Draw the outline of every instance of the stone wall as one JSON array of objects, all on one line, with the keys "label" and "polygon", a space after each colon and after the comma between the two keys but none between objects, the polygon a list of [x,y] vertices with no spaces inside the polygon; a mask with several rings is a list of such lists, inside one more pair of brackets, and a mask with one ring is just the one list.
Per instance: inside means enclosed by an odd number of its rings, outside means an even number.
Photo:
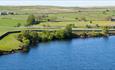
[{"label": "stone wall", "polygon": [[10,31],[8,32],[7,32],[0,36],[0,40],[7,36],[8,35],[12,33],[18,33],[22,31]]}]

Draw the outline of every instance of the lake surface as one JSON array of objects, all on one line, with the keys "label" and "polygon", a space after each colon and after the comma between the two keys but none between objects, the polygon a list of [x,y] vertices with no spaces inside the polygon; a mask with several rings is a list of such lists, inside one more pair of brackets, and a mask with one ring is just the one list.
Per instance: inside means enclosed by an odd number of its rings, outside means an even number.
[{"label": "lake surface", "polygon": [[115,36],[111,36],[107,38],[97,38],[79,39],[74,39],[67,41],[56,41],[45,43],[41,43],[36,46],[36,47],[31,48],[30,52],[28,53],[17,53],[8,55],[0,56],[0,70],[115,70]]}]

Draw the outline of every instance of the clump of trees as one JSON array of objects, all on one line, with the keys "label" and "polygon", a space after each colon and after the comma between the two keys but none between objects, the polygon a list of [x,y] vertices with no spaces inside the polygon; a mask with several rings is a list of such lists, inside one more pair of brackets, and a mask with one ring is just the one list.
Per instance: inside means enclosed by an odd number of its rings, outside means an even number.
[{"label": "clump of trees", "polygon": [[22,31],[19,35],[18,33],[17,40],[18,40],[23,43],[26,45],[24,46],[28,46],[30,44],[34,44],[38,42],[38,33],[35,31],[25,30],[27,31]]},{"label": "clump of trees", "polygon": [[35,17],[32,13],[31,15],[28,16],[27,21],[25,25],[26,26],[35,25],[33,24],[38,24],[47,20],[46,17],[47,19],[48,15],[39,15]]},{"label": "clump of trees", "polygon": [[39,32],[29,30],[23,31],[19,34],[17,36],[17,40],[21,42],[22,43],[21,46],[25,52],[25,49],[27,52],[27,47],[28,49],[29,45],[34,45],[39,42],[44,42],[54,40],[61,40],[65,39],[72,38],[72,26],[71,25],[67,25],[65,28],[65,29],[58,30],[54,31],[51,32],[47,30],[43,32],[37,33]]},{"label": "clump of trees", "polygon": [[47,30],[38,34],[39,40],[41,42],[55,40],[60,40],[72,38],[72,25],[70,24],[66,26],[65,29],[58,30],[51,32],[47,31]]},{"label": "clump of trees", "polygon": [[39,16],[37,19],[33,14],[31,15],[29,15],[27,21],[28,22],[24,25],[27,26],[34,25],[35,24],[39,24],[42,20],[44,17]]},{"label": "clump of trees", "polygon": [[29,26],[35,24],[36,23],[35,18],[35,16],[33,15],[29,15],[27,20],[27,24],[26,22],[25,26]]},{"label": "clump of trees", "polygon": [[46,31],[38,34],[39,36],[39,41],[42,42],[54,40],[61,40],[65,38],[64,30],[57,30],[52,32]]},{"label": "clump of trees", "polygon": [[17,40],[21,42],[20,47],[21,45],[21,47],[24,52],[28,52],[29,50],[29,45],[36,45],[34,44],[38,43],[38,33],[34,31],[26,30],[27,31],[22,31],[21,33],[17,35]]},{"label": "clump of trees", "polygon": [[63,29],[52,31],[47,30],[42,32],[37,33],[39,32],[36,31],[33,31],[29,30],[23,31],[17,35],[17,40],[19,40],[22,44],[21,45],[24,51],[29,51],[26,49],[30,46],[28,45],[35,45],[39,42],[44,42],[53,40],[57,40],[70,39],[74,37],[80,37],[84,38],[89,37],[94,37],[107,36],[108,32],[108,27],[103,27],[102,32],[94,32],[96,31],[88,32],[82,32],[79,34],[73,34],[72,31],[72,26],[74,25],[70,24],[68,25]]}]

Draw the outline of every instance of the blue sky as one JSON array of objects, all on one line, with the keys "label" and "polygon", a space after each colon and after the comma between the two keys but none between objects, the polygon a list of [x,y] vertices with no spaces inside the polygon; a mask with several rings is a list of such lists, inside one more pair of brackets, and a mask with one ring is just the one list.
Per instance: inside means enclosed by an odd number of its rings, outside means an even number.
[{"label": "blue sky", "polygon": [[60,6],[73,7],[88,7],[101,6],[115,6],[115,0],[0,0],[0,5],[45,5],[56,6]]}]

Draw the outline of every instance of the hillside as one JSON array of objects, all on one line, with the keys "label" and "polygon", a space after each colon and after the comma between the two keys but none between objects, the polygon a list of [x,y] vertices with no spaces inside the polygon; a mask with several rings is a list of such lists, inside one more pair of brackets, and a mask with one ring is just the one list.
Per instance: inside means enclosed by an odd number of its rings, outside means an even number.
[{"label": "hillside", "polygon": [[38,13],[53,13],[66,12],[74,12],[78,10],[76,9],[63,7],[47,6],[0,6],[0,10],[7,10],[14,11],[20,14],[24,14],[27,13],[25,14],[31,13],[35,13],[33,14]]},{"label": "hillside", "polygon": [[115,10],[115,7],[92,7],[88,8],[87,6],[87,8],[73,7],[65,7],[51,6],[0,6],[0,10],[8,10],[16,12],[19,14],[26,14],[35,13],[33,14],[38,13],[56,13],[67,12],[71,12],[84,11],[104,11],[109,9],[110,10]]}]

